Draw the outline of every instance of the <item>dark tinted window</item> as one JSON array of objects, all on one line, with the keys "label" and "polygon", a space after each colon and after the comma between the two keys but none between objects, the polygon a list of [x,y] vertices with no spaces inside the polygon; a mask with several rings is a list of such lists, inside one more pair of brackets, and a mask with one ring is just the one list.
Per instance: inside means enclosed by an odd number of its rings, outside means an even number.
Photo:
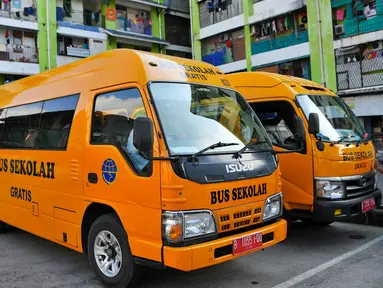
[{"label": "dark tinted window", "polygon": [[42,109],[43,102],[36,103],[20,106],[7,109],[7,115],[5,126],[3,133],[3,137],[2,146],[9,148],[36,148],[40,117]]},{"label": "dark tinted window", "polygon": [[138,89],[133,88],[110,92],[97,96],[95,104],[92,127],[91,143],[111,144],[121,148],[124,154],[137,172],[142,173],[149,172],[150,166],[148,161],[140,156],[133,144],[133,126],[134,120],[138,117],[146,116],[144,105],[140,93]]},{"label": "dark tinted window", "polygon": [[2,134],[5,122],[6,110],[7,109],[0,109],[0,146],[2,142]]},{"label": "dark tinted window", "polygon": [[78,101],[79,95],[75,95],[73,96],[65,97],[51,100],[47,101],[44,101],[43,108],[43,112],[41,116],[41,121],[38,140],[38,147],[41,149],[65,149],[67,145],[70,130],[72,123],[73,118]]}]

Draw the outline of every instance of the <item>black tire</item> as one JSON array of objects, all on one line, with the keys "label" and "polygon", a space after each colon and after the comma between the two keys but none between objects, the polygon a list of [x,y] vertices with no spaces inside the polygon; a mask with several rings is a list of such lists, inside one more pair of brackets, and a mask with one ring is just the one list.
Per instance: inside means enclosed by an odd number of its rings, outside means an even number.
[{"label": "black tire", "polygon": [[[134,287],[140,279],[140,267],[135,263],[129,246],[127,234],[116,214],[107,214],[100,217],[92,224],[88,237],[88,245],[87,249],[88,253],[88,258],[91,266],[96,275],[103,284],[108,287],[119,287],[123,288],[128,287]],[[94,245],[97,236],[103,229],[114,235],[120,245],[122,256],[122,262],[120,270],[116,276],[112,277],[106,276],[100,269],[96,261],[94,250]]]},{"label": "black tire", "polygon": [[9,226],[5,223],[1,221],[0,222],[0,233],[2,233],[6,232],[7,228],[9,228]]},{"label": "black tire", "polygon": [[306,225],[322,227],[325,227],[330,225],[335,221],[322,221],[310,219],[301,219],[302,222]]}]

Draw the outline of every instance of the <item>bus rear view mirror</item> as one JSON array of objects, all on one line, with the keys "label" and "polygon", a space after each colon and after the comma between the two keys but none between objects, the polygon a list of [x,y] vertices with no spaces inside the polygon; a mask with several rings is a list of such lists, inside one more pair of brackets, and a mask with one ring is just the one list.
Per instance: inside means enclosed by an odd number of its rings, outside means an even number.
[{"label": "bus rear view mirror", "polygon": [[317,113],[310,113],[309,116],[309,133],[314,135],[315,136],[320,132],[319,121],[319,117]]},{"label": "bus rear view mirror", "polygon": [[133,144],[138,150],[146,154],[150,153],[150,150],[151,152],[154,140],[153,124],[150,118],[146,117],[139,117],[135,119],[134,124]]}]

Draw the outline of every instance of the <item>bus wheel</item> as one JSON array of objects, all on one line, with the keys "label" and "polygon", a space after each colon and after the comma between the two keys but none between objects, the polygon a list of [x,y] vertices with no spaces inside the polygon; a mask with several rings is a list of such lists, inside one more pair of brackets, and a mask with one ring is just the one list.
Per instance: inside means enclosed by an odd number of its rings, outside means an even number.
[{"label": "bus wheel", "polygon": [[107,214],[98,218],[91,227],[88,237],[88,255],[91,267],[102,283],[109,287],[133,287],[136,283],[138,279],[139,269],[138,265],[135,263],[129,247],[127,235],[121,223],[115,214]]},{"label": "bus wheel", "polygon": [[5,229],[5,223],[4,223],[0,221],[0,233],[3,233]]}]

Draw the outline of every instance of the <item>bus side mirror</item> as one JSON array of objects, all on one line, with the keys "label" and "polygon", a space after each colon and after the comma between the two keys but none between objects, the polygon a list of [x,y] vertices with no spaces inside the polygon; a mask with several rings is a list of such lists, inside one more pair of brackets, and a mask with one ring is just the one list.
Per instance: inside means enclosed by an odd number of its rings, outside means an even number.
[{"label": "bus side mirror", "polygon": [[310,113],[309,116],[309,133],[315,135],[315,136],[320,132],[319,121],[319,117],[317,113]]},{"label": "bus side mirror", "polygon": [[146,117],[139,117],[135,119],[133,127],[134,131],[133,138],[133,143],[136,148],[137,149],[142,152],[146,154],[151,152],[153,146],[154,138],[153,124],[150,118]]}]

